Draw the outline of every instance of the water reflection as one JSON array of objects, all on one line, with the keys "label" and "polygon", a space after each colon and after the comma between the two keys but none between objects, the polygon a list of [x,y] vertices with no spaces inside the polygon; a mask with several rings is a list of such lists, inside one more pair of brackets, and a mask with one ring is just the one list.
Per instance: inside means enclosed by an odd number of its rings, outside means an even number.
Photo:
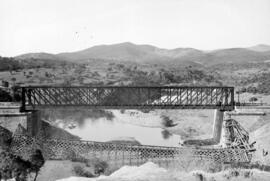
[{"label": "water reflection", "polygon": [[173,135],[166,129],[165,129],[161,131],[161,133],[164,139],[168,139]]}]

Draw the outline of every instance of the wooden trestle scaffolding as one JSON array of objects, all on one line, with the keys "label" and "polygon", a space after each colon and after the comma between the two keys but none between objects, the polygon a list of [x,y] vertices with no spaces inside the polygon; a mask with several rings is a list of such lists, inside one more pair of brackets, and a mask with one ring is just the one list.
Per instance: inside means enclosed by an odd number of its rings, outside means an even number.
[{"label": "wooden trestle scaffolding", "polygon": [[93,159],[99,159],[113,165],[120,167],[124,165],[139,165],[149,161],[151,161],[164,167],[173,167],[185,160],[191,159],[189,160],[205,161],[223,163],[247,163],[251,161],[250,152],[246,148],[238,147],[217,148],[175,147],[152,146],[146,145],[137,145],[117,144],[101,142],[87,141],[80,141],[49,139],[44,139],[34,138],[25,134],[15,133],[11,148],[15,154],[20,155],[26,159],[28,159],[29,155],[33,149],[41,149],[43,152],[46,159],[59,160],[82,158]]},{"label": "wooden trestle scaffolding", "polygon": [[227,119],[226,121],[225,119],[224,134],[225,140],[224,140],[226,147],[234,149],[234,148],[239,149],[244,149],[252,151],[253,149],[253,144],[250,144],[249,141],[249,134],[236,120],[232,119]]}]

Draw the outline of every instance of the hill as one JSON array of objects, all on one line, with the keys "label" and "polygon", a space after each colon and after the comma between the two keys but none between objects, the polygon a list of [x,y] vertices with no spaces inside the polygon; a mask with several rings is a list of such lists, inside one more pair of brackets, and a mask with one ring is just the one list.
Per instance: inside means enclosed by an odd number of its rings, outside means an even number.
[{"label": "hill", "polygon": [[20,55],[15,57],[16,59],[20,60],[35,59],[40,59],[55,60],[61,60],[61,58],[53,54],[45,53],[41,52],[39,53],[29,53]]},{"label": "hill", "polygon": [[33,53],[23,54],[14,58],[21,60],[32,59],[61,60],[66,60],[77,63],[82,62],[84,63],[94,59],[98,59],[110,61],[130,62],[143,63],[175,63],[209,65],[217,64],[222,63],[236,63],[259,62],[270,60],[270,52],[268,49],[270,50],[270,46],[266,45],[260,45],[248,48],[235,48],[215,50],[208,52],[192,48],[187,48],[165,49],[160,48],[150,45],[139,45],[128,42],[116,44],[108,45],[103,45],[95,46],[79,51],[73,52],[69,52],[57,54],[39,53]]},{"label": "hill", "polygon": [[119,43],[121,44],[95,46],[81,51],[68,53],[62,53],[57,55],[63,58],[74,61],[75,60],[84,60],[96,58],[101,59],[114,59],[122,61],[145,61],[151,59],[159,59],[163,57],[156,54],[155,53],[155,52],[158,48],[152,46],[146,45],[137,45],[130,43]]},{"label": "hill", "polygon": [[207,57],[208,61],[207,63],[213,64],[224,63],[245,63],[256,62],[261,63],[270,58],[270,52],[266,51],[267,52],[259,52],[251,50],[244,48],[233,48],[229,49],[225,49],[213,51],[209,53],[207,53]]},{"label": "hill", "polygon": [[269,94],[269,83],[270,51],[267,50],[268,45],[258,45],[253,47],[243,48],[233,48],[208,51],[204,51],[192,48],[163,49],[150,45],[138,45],[128,42],[110,45],[102,45],[96,46],[80,51],[56,54],[40,53],[30,53],[11,58],[0,57],[0,69],[1,79],[18,84],[52,84],[91,85],[95,84],[114,85],[166,85],[170,84],[185,85],[227,85],[234,86],[238,89],[244,89],[248,92],[253,92]]},{"label": "hill", "polygon": [[269,51],[270,51],[270,46],[268,46],[270,45],[261,44],[247,48],[254,51],[262,52]]}]

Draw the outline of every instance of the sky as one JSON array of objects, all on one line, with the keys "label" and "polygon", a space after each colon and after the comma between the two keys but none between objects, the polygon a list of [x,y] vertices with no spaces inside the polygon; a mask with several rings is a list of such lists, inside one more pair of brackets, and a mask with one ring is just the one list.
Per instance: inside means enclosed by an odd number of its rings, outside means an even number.
[{"label": "sky", "polygon": [[137,44],[150,44],[162,48],[190,47],[205,50],[235,47],[246,47],[261,44],[270,44],[270,0],[0,0],[0,56],[14,56],[25,53],[34,52],[46,52],[51,53],[70,52],[85,49],[96,45],[105,44],[112,44],[124,42],[131,42]]}]

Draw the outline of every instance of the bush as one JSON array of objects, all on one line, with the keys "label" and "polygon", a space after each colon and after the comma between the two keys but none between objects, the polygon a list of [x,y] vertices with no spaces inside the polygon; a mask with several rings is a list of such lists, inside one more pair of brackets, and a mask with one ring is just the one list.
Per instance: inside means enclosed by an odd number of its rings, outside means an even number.
[{"label": "bush", "polygon": [[174,124],[173,120],[172,120],[167,116],[163,116],[165,115],[161,116],[163,120],[162,121],[162,125],[165,127],[170,127],[174,126]]},{"label": "bush", "polygon": [[12,132],[11,132],[7,129],[1,126],[0,127],[0,150],[2,149],[4,150],[9,148],[12,141]]},{"label": "bush", "polygon": [[27,181],[28,176],[32,173],[35,173],[34,181],[36,181],[39,172],[41,167],[44,165],[44,159],[40,150],[37,150],[31,155],[29,160],[25,160],[20,157],[13,154],[6,150],[7,151],[2,151],[0,154],[0,179],[6,180],[9,179],[14,178],[18,181]]},{"label": "bush", "polygon": [[247,91],[245,87],[242,87],[239,92],[241,93],[245,93]]},{"label": "bush", "polygon": [[255,97],[251,97],[249,100],[249,102],[255,102],[259,100]]},{"label": "bush", "polygon": [[109,165],[108,164],[108,163],[97,158],[93,158],[95,159],[88,160],[86,164],[86,166],[91,167],[95,168],[94,169],[94,173],[98,175],[105,173],[105,172]]},{"label": "bush", "polygon": [[240,173],[239,170],[233,169],[228,171],[230,172],[224,176],[229,180],[232,178],[237,177],[241,174]]},{"label": "bush", "polygon": [[205,179],[203,175],[204,174],[199,173],[195,173],[194,175],[198,181],[204,181]]},{"label": "bush", "polygon": [[75,165],[73,168],[73,170],[76,174],[78,176],[90,178],[94,177],[94,175],[89,171],[85,170],[85,168],[83,166],[79,165]]},{"label": "bush", "polygon": [[250,178],[253,174],[253,172],[251,171],[245,171],[244,174],[245,179],[246,178]]},{"label": "bush", "polygon": [[164,129],[161,133],[163,138],[166,139],[170,138],[171,135],[172,137],[172,135],[168,130]]},{"label": "bush", "polygon": [[7,91],[0,89],[0,102],[7,102],[12,101],[12,97]]},{"label": "bush", "polygon": [[108,167],[108,163],[104,161],[101,161],[95,164],[95,173],[98,174],[104,173]]},{"label": "bush", "polygon": [[[98,158],[89,159],[82,157],[74,157],[74,158],[70,160],[73,162],[78,162],[83,163],[87,166],[85,167],[92,167],[94,170],[94,174],[97,175],[103,174],[107,170],[109,166],[107,162],[103,161]],[[74,170],[77,175],[82,176],[84,175],[82,174],[91,175],[80,165],[76,165],[75,167],[74,165]],[[91,174],[93,175],[92,172]]]}]

